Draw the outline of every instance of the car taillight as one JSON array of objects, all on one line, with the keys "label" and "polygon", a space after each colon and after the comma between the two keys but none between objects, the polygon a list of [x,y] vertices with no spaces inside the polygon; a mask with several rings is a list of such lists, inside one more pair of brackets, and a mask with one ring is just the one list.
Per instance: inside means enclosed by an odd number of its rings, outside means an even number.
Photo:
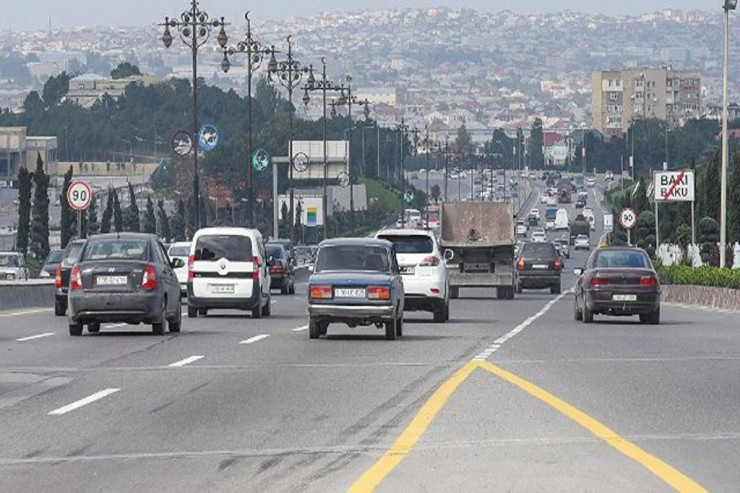
[{"label": "car taillight", "polygon": [[590,285],[593,286],[604,286],[609,284],[609,282],[607,278],[603,277],[595,277],[590,280]]},{"label": "car taillight", "polygon": [[259,263],[259,259],[257,256],[253,256],[252,260],[253,266],[253,272],[252,277],[254,281],[259,281],[260,277],[259,270],[260,265]]},{"label": "car taillight", "polygon": [[310,291],[310,298],[315,299],[331,299],[333,296],[332,286],[311,286]]},{"label": "car taillight", "polygon": [[270,273],[275,274],[280,274],[284,273],[284,268],[281,264],[277,264],[270,267]]},{"label": "car taillight", "polygon": [[188,279],[192,279],[195,277],[194,274],[194,263],[195,259],[194,255],[190,255],[188,259]]},{"label": "car taillight", "polygon": [[556,271],[561,269],[561,261],[559,256],[556,256],[554,266]]},{"label": "car taillight", "polygon": [[435,256],[429,256],[425,258],[424,258],[420,265],[421,266],[439,266],[441,261],[439,257]]},{"label": "car taillight", "polygon": [[517,263],[517,266],[519,270],[524,270],[525,268],[525,263],[524,259],[520,257]]},{"label": "car taillight", "polygon": [[390,300],[390,288],[386,287],[369,287],[367,291],[368,295],[368,299],[375,300]]},{"label": "car taillight", "polygon": [[62,280],[62,270],[61,265],[58,265],[56,269],[55,278],[55,287],[58,289],[62,288],[63,281]]},{"label": "car taillight", "polygon": [[82,284],[81,279],[80,269],[78,265],[75,265],[71,271],[70,280],[70,289],[73,291],[79,290],[83,288]]},{"label": "car taillight", "polygon": [[148,290],[152,290],[156,288],[157,282],[156,275],[156,271],[153,265],[148,264],[145,268],[143,278],[142,277],[141,289]]},{"label": "car taillight", "polygon": [[642,276],[640,280],[640,285],[643,286],[648,286],[652,287],[656,286],[660,283],[659,282],[657,278],[652,276]]}]

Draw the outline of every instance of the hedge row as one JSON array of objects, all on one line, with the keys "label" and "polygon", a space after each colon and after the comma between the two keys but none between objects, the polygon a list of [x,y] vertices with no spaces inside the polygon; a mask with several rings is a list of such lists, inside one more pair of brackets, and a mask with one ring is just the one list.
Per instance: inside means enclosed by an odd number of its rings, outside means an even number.
[{"label": "hedge row", "polygon": [[708,266],[704,266],[696,268],[684,265],[665,266],[657,265],[656,266],[662,284],[710,286],[736,289],[740,289],[740,270],[724,269]]}]

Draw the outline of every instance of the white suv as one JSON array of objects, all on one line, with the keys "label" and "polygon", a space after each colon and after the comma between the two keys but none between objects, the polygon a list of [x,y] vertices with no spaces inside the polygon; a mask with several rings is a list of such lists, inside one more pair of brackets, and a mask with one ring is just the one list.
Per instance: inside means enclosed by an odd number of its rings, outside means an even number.
[{"label": "white suv", "polygon": [[431,232],[422,230],[396,229],[388,229],[377,233],[376,238],[387,240],[393,243],[404,284],[405,300],[404,310],[409,311],[429,311],[433,313],[434,321],[440,323],[449,320],[449,293],[446,266],[435,237]]},{"label": "white suv", "polygon": [[194,318],[199,315],[206,315],[209,309],[230,309],[251,310],[253,319],[271,315],[270,280],[268,265],[262,236],[258,230],[232,227],[202,228],[195,235],[191,243],[188,267],[188,317]]},{"label": "white suv", "polygon": [[181,297],[185,297],[187,295],[188,273],[188,264],[191,242],[177,242],[169,246],[168,255],[171,261],[177,258],[183,260],[183,267],[175,269],[173,269],[178,279],[181,289]]}]

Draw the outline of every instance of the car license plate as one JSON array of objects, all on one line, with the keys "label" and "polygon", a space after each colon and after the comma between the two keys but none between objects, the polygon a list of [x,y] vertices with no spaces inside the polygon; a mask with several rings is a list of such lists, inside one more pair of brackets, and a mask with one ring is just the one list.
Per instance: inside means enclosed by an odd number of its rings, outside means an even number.
[{"label": "car license plate", "polygon": [[411,275],[413,275],[415,272],[415,266],[405,266],[400,269],[402,274]]},{"label": "car license plate", "polygon": [[544,270],[548,269],[549,266],[546,264],[534,264],[532,267],[533,269]]},{"label": "car license plate", "polygon": [[212,294],[233,294],[235,291],[235,285],[209,285],[209,289]]},{"label": "car license plate", "polygon": [[352,289],[343,288],[339,289],[335,289],[335,297],[342,298],[365,298],[366,294],[365,289]]},{"label": "car license plate", "polygon": [[128,276],[97,276],[96,281],[97,286],[120,286],[128,284]]},{"label": "car license plate", "polygon": [[636,301],[637,299],[637,295],[633,294],[614,294],[612,297],[613,301],[620,301],[624,302],[629,301]]}]

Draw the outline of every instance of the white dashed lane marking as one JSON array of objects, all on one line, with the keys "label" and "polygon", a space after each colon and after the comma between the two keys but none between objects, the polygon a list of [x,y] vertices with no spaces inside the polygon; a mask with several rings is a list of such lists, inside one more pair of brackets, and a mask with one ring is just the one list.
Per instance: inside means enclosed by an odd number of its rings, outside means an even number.
[{"label": "white dashed lane marking", "polygon": [[260,341],[269,337],[271,336],[267,334],[261,334],[242,341],[238,344],[251,344]]},{"label": "white dashed lane marking", "polygon": [[55,335],[55,333],[48,332],[50,333],[45,333],[27,337],[19,338],[15,340],[19,342],[24,342],[43,338],[48,337]]},{"label": "white dashed lane marking", "polygon": [[119,391],[121,389],[115,388],[108,388],[65,406],[49,412],[48,415],[54,415],[56,416],[63,415],[99,400]]},{"label": "white dashed lane marking", "polygon": [[199,355],[197,356],[191,356],[182,360],[176,362],[169,365],[169,367],[182,367],[189,364],[204,358],[206,356]]},{"label": "white dashed lane marking", "polygon": [[303,326],[292,329],[292,331],[297,332],[299,332],[304,331],[308,329],[308,328],[307,324],[306,326]]}]

